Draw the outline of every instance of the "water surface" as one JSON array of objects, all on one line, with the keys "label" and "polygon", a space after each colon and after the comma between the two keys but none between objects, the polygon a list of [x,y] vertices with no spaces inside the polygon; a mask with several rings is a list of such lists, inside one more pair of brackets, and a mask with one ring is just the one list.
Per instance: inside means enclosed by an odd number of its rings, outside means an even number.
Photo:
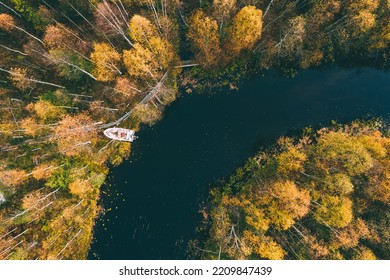
[{"label": "water surface", "polygon": [[330,121],[348,122],[357,118],[376,116],[388,117],[390,110],[390,72],[366,68],[352,69],[343,69],[332,67],[327,69],[302,71],[293,79],[284,78],[272,73],[246,82],[241,86],[239,91],[225,92],[212,95],[189,95],[185,94],[167,109],[163,120],[152,127],[143,127],[138,134],[139,138],[132,146],[132,154],[129,160],[112,170],[106,185],[103,189],[102,204],[108,211],[99,219],[95,228],[94,241],[91,248],[89,258],[112,259],[186,259],[187,242],[196,236],[195,230],[200,221],[199,208],[207,196],[209,185],[220,178],[229,174],[260,148],[269,145],[282,135],[295,135],[307,126],[319,127],[329,125]]}]

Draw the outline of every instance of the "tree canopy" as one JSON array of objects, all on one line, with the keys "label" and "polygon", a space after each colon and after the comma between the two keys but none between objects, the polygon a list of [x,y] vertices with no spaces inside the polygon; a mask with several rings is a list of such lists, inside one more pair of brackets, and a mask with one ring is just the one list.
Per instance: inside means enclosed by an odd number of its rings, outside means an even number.
[{"label": "tree canopy", "polygon": [[114,80],[116,75],[121,72],[118,69],[121,56],[117,51],[108,44],[104,43],[95,43],[93,46],[94,50],[91,54],[91,59],[95,66],[94,72],[97,80],[105,82]]},{"label": "tree canopy", "polygon": [[216,21],[209,17],[201,10],[197,10],[190,18],[190,27],[187,36],[191,43],[193,49],[198,59],[203,65],[207,67],[211,66],[217,62],[219,57],[221,53],[220,45],[220,41],[218,29],[218,25]]},{"label": "tree canopy", "polygon": [[277,147],[261,153],[250,160],[233,175],[211,190],[211,199],[208,206],[203,209],[205,220],[200,230],[203,235],[196,242],[192,252],[199,257],[211,259],[365,259],[388,258],[388,253],[381,247],[388,248],[387,239],[382,235],[386,227],[374,213],[378,211],[390,214],[388,184],[389,138],[380,132],[378,123],[370,123],[354,122],[353,124],[321,129],[311,135],[309,140],[306,135],[299,139],[280,138]]},{"label": "tree canopy", "polygon": [[238,53],[244,49],[252,49],[257,41],[260,39],[262,31],[262,11],[258,9],[254,6],[246,6],[239,11],[235,16],[233,20],[232,24],[229,30],[229,38],[228,49],[234,53]]}]

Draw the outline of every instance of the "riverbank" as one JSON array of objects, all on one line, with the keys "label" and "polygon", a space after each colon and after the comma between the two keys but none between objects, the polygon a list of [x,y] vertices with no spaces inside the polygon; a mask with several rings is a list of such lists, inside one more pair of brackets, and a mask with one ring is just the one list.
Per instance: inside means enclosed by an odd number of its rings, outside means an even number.
[{"label": "riverbank", "polygon": [[389,164],[390,154],[390,134],[389,123],[373,120],[366,122],[356,121],[347,125],[334,124],[330,127],[318,130],[306,129],[300,137],[281,137],[271,149],[263,150],[249,160],[232,175],[221,182],[219,186],[210,191],[210,200],[203,209],[204,217],[198,240],[191,241],[191,247],[195,257],[203,259],[269,259],[273,260],[288,259],[345,259],[364,260],[389,259],[388,230],[386,219],[390,214]]}]

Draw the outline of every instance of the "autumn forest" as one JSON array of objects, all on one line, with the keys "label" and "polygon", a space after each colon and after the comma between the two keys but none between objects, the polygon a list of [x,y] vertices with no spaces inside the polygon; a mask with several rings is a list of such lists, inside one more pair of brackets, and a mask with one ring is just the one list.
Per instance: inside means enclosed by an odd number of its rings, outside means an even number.
[{"label": "autumn forest", "polygon": [[[205,0],[201,1],[151,0],[0,0],[0,259],[85,259],[89,251],[96,219],[105,210],[98,202],[110,168],[119,165],[130,156],[132,143],[110,140],[101,133],[106,128],[118,126],[139,130],[144,126],[152,126],[162,119],[165,108],[182,95],[206,92],[214,88],[230,90],[238,89],[242,80],[259,76],[266,71],[273,70],[282,76],[292,78],[301,70],[333,64],[344,65],[363,65],[380,69],[388,69],[390,56],[390,0]],[[272,146],[257,153],[233,174],[211,189],[208,201],[200,211],[203,219],[197,230],[199,237],[189,242],[188,250],[190,257],[200,259],[390,259],[390,143],[388,123],[384,120],[372,119],[344,124],[334,123],[322,129],[306,128],[300,136],[282,137]]]}]

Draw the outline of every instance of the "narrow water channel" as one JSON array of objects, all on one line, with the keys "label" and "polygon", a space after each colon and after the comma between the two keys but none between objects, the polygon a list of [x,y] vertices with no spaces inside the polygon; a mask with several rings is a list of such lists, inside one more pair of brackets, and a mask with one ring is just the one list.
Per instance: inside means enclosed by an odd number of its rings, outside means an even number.
[{"label": "narrow water channel", "polygon": [[242,84],[239,91],[223,92],[212,95],[184,95],[167,109],[163,120],[152,127],[143,127],[138,134],[139,138],[133,145],[130,159],[112,170],[103,191],[101,203],[107,211],[97,222],[94,232],[94,239],[89,255],[89,259],[186,259],[187,242],[196,236],[195,230],[200,221],[199,208],[207,196],[209,185],[220,178],[229,174],[262,147],[266,147],[275,141],[280,136],[297,134],[306,126],[316,127],[329,125],[330,121],[348,122],[357,118],[364,118],[372,116],[388,118],[390,111],[390,73],[370,68],[346,69],[332,67],[327,69],[302,71],[295,78],[289,79],[270,73]]}]

